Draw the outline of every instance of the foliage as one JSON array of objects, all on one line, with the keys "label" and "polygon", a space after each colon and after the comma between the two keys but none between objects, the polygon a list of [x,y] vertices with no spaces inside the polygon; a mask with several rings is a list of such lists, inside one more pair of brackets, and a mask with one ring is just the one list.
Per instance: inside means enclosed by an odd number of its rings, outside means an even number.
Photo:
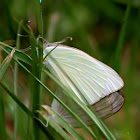
[{"label": "foliage", "polygon": [[[139,110],[140,96],[139,94],[140,88],[139,62],[140,64],[139,53],[140,29],[139,25],[140,21],[140,6],[139,2],[129,0],[127,3],[125,0],[119,1],[121,0],[106,1],[102,0],[98,1],[92,0],[93,1],[79,0],[76,1],[72,0],[56,0],[52,1],[50,0],[46,1],[44,0],[42,4],[43,8],[42,10],[44,23],[43,30],[43,35],[46,40],[50,42],[60,41],[69,36],[73,37],[73,41],[66,41],[64,44],[78,48],[86,52],[92,56],[107,64],[117,70],[118,72],[124,80],[126,86],[122,89],[125,99],[125,103],[122,109],[113,116],[105,120],[106,127],[102,121],[103,127],[99,129],[99,125],[95,125],[90,129],[81,122],[83,126],[81,130],[72,128],[66,125],[66,130],[78,139],[89,138],[93,137],[98,139],[102,139],[101,137],[121,139],[140,139],[139,129],[140,123],[139,118],[140,114]],[[20,139],[61,139],[66,138],[71,140],[71,137],[58,126],[51,120],[49,127],[44,127],[41,122],[34,118],[44,119],[35,110],[42,110],[39,105],[46,104],[51,104],[53,98],[59,99],[54,93],[58,84],[62,84],[58,82],[55,83],[46,73],[42,73],[42,60],[43,62],[42,53],[42,42],[40,39],[37,47],[36,45],[37,37],[42,34],[42,30],[40,9],[40,5],[39,1],[27,1],[23,0],[19,1],[15,0],[13,1],[1,1],[1,6],[0,41],[0,61],[3,65],[4,63],[3,59],[12,51],[13,47],[20,46],[20,50],[16,48],[12,62],[5,67],[5,71],[1,71],[0,75],[3,79],[1,80],[0,107],[1,121],[6,120],[6,124],[3,123],[0,128],[0,135],[3,140],[7,138],[16,139],[15,134]],[[17,81],[13,77],[14,73],[13,72],[13,62],[15,62],[20,66],[18,70]],[[17,124],[14,123],[14,113],[15,103],[17,103]],[[16,40],[16,44],[11,47],[9,42],[6,40]],[[14,95],[15,90],[13,87],[16,82],[17,88],[17,96]],[[15,125],[17,125],[17,134],[13,132]],[[26,52],[24,49],[28,48],[30,45],[32,49]],[[38,55],[36,51],[35,46],[40,50]],[[59,127],[55,132],[54,127]],[[8,98],[7,92],[12,98]],[[99,119],[95,114],[95,119]],[[86,111],[86,107],[82,106]],[[19,26],[20,30],[16,28]],[[28,29],[29,25],[31,30]],[[43,111],[39,113],[45,113]],[[21,20],[23,21],[21,25]]]}]

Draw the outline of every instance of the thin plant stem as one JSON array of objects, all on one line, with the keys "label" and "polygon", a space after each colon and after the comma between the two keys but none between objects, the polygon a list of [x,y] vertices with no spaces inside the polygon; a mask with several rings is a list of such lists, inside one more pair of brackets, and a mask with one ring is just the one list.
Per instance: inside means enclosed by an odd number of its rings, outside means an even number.
[{"label": "thin plant stem", "polygon": [[[39,106],[36,105],[39,104],[40,97],[38,96],[40,96],[39,89],[39,85],[35,79],[33,77],[32,79],[32,85],[31,83],[32,90],[31,88],[32,96],[32,111],[34,115],[35,113],[35,111],[39,109]],[[31,38],[32,54],[33,61],[32,66],[32,73],[38,78],[39,78],[38,67],[38,59],[36,49],[36,42]],[[37,126],[36,123],[33,122],[33,126],[34,138],[35,140],[39,139],[39,131]],[[36,115],[37,119],[39,115],[37,113]]]},{"label": "thin plant stem", "polygon": [[[130,127],[132,131],[129,134],[130,139],[133,139],[135,137],[133,125],[133,122],[131,118],[132,118],[131,108],[133,101],[134,97],[132,93],[133,93],[135,89],[134,90],[135,85],[134,81],[136,68],[137,54],[139,50],[138,51],[139,47],[139,38],[135,37],[135,39],[133,39],[131,47],[131,54],[128,70],[127,74],[128,76],[128,80],[127,85],[128,83],[127,94],[126,99],[127,101],[125,105],[125,109],[126,107],[125,112],[126,116],[127,116],[125,120],[125,126],[128,126],[125,128],[129,128],[128,129],[125,130],[128,131],[128,130]],[[127,131],[126,133],[127,135]]]},{"label": "thin plant stem", "polygon": [[[17,140],[18,130],[18,109],[17,104],[15,104],[14,113],[14,140]],[[14,69],[14,92],[17,97],[18,95],[18,63],[15,62]],[[19,49],[20,43],[20,36],[18,34],[20,34],[21,30],[21,28],[22,20],[19,25],[17,34],[16,49]]]},{"label": "thin plant stem", "polygon": [[5,116],[5,111],[4,100],[3,95],[4,94],[0,93],[0,128],[1,136],[1,140],[6,140],[7,139],[6,136],[6,129]]},{"label": "thin plant stem", "polygon": [[124,18],[124,22],[121,29],[117,45],[115,55],[114,65],[114,69],[118,72],[120,71],[120,62],[122,55],[123,48],[125,36],[126,30],[127,25],[130,12],[132,3],[132,0],[129,0],[128,3],[125,14]]},{"label": "thin plant stem", "polygon": [[[37,54],[36,47],[36,41],[33,34],[32,32],[30,40],[31,45],[32,59],[33,59],[32,64],[32,72],[39,80],[41,76],[40,68],[41,70],[42,65],[43,64],[39,63],[41,60],[39,61],[39,58]],[[33,88],[31,89],[32,95],[32,111],[34,115],[35,113],[35,111],[40,109],[38,105],[40,100],[40,86],[37,81],[36,81],[33,77],[31,87]],[[33,4],[33,9],[32,9],[34,13],[36,16],[38,23],[38,30],[40,34],[42,31],[41,13],[40,6],[40,2],[39,0],[37,1],[33,1],[32,6]],[[33,131],[34,139],[36,140],[40,139],[39,138],[40,133],[37,125],[33,121]],[[40,51],[39,50],[39,54],[40,58],[42,56],[42,52]],[[39,114],[36,114],[37,119],[39,116]],[[40,50],[42,49],[40,48],[39,48]]]}]

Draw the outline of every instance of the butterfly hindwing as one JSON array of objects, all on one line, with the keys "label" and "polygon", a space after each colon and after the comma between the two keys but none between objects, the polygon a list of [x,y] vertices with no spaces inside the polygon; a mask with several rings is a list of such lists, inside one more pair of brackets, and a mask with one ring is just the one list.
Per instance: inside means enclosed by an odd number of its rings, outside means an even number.
[{"label": "butterfly hindwing", "polygon": [[[96,103],[92,105],[95,110],[101,119],[105,119],[111,116],[120,110],[124,103],[124,99],[122,94],[118,91],[113,93],[105,97]],[[88,125],[93,125],[93,123],[92,121],[86,113],[73,101],[66,95],[62,89],[58,89],[56,93],[57,96],[67,105],[68,105],[71,110],[75,113]],[[77,121],[56,99],[54,99],[52,103],[52,109],[56,112],[66,121],[74,127],[80,127]]]}]

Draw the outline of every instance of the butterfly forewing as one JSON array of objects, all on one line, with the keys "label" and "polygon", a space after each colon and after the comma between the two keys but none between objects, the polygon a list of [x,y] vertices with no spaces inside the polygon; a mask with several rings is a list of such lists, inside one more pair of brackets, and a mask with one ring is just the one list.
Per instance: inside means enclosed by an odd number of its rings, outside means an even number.
[{"label": "butterfly forewing", "polygon": [[[48,59],[44,62],[46,66],[65,86],[69,88],[84,102],[83,96],[85,98],[88,103],[92,105],[93,104],[97,102],[101,99],[113,92],[117,91],[122,88],[124,84],[122,79],[120,77],[113,69],[101,62],[90,56],[84,52],[80,50],[74,48],[61,45],[58,45],[50,54],[47,58]],[[68,80],[65,74],[59,69],[58,65],[61,67],[73,82],[78,89],[79,89],[82,94],[82,97],[79,93],[75,88]],[[49,46],[44,49],[44,56],[50,52],[56,45],[56,44]]]}]

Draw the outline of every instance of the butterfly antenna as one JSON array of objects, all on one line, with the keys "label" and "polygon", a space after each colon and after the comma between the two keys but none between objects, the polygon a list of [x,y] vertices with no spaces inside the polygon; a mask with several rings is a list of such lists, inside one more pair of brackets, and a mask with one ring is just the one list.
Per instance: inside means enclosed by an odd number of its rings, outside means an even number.
[{"label": "butterfly antenna", "polygon": [[68,40],[72,41],[74,39],[71,37],[67,37],[65,38],[61,41],[57,42],[52,43],[54,44],[60,44],[66,42]]}]

